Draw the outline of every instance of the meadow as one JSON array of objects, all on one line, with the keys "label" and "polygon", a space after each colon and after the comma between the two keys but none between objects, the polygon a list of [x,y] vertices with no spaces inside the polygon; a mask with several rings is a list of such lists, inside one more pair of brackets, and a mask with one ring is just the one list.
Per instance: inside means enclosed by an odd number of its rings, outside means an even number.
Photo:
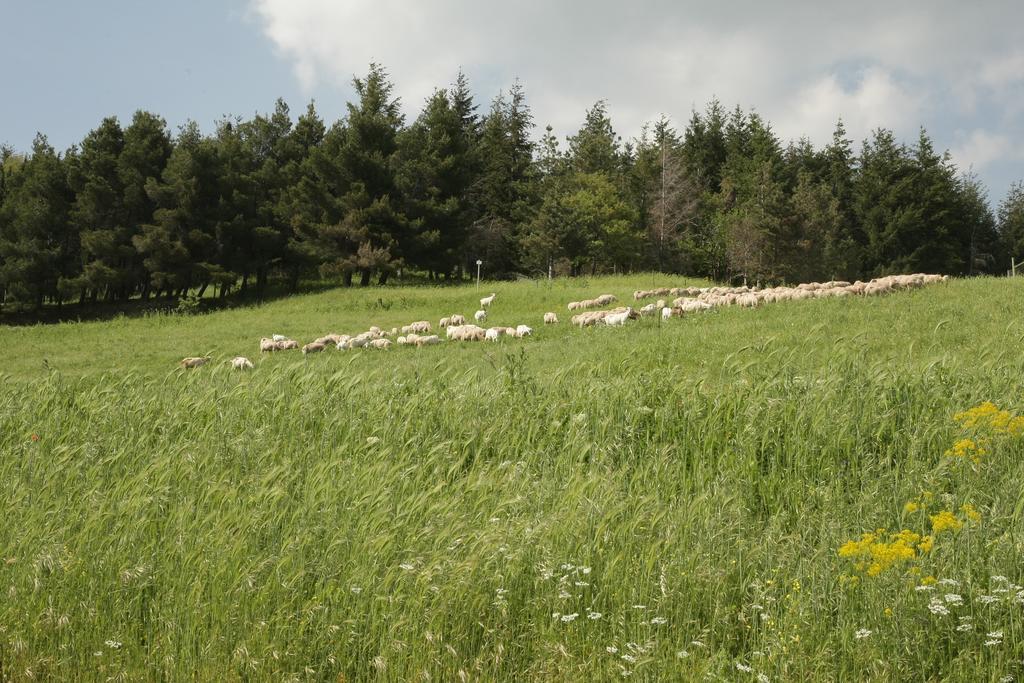
[{"label": "meadow", "polygon": [[[546,282],[484,283],[484,287],[341,289],[206,315],[159,315],[110,321],[0,328],[0,680],[431,680],[1024,681],[1024,463],[1024,279],[958,280],[882,297],[781,302],[754,309],[727,308],[667,321],[644,319],[620,328],[571,328],[565,302],[610,291],[625,301],[636,288],[694,284],[671,276],[649,274]],[[533,338],[421,348],[257,354],[258,338],[279,332],[299,340],[473,312],[480,296],[497,292],[488,324],[531,324]],[[209,354],[217,362],[189,372],[175,367],[182,357]],[[223,362],[238,354],[255,360],[254,371],[234,372]],[[559,313],[560,325],[540,324],[547,310]]]}]

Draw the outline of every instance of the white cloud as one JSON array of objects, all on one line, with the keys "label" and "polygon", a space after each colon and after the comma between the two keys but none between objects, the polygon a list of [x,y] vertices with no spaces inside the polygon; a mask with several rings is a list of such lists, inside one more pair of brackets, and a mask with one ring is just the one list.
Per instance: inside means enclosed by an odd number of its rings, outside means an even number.
[{"label": "white cloud", "polygon": [[1011,139],[1008,135],[981,129],[975,129],[961,139],[951,152],[954,161],[960,169],[965,170],[972,167],[976,171],[980,171],[994,162],[1001,161],[1015,161],[1024,160],[1024,144]]},{"label": "white cloud", "polygon": [[[920,125],[927,127],[941,150],[956,142],[959,157],[979,167],[997,158],[999,137],[1024,135],[1020,121],[1000,113],[1015,111],[1024,72],[1024,54],[1018,46],[1017,29],[1024,17],[1024,5],[1008,0],[977,5],[949,0],[891,3],[875,0],[839,6],[801,0],[788,3],[731,3],[721,6],[663,0],[633,3],[593,0],[585,4],[531,0],[502,4],[463,0],[435,0],[423,3],[397,0],[250,0],[255,16],[281,56],[292,63],[296,77],[311,94],[321,87],[347,88],[353,74],[364,74],[370,60],[387,66],[409,117],[414,117],[431,90],[451,82],[460,66],[465,69],[484,111],[490,98],[518,77],[523,82],[540,131],[549,122],[560,137],[573,133],[594,101],[606,98],[616,128],[625,138],[638,134],[642,124],[664,111],[682,128],[692,111],[716,96],[726,106],[755,107],[785,140],[807,134],[817,145],[828,141],[837,118],[842,115],[850,137],[858,141],[881,125],[913,140]],[[954,130],[975,130],[969,138],[956,139]]]}]

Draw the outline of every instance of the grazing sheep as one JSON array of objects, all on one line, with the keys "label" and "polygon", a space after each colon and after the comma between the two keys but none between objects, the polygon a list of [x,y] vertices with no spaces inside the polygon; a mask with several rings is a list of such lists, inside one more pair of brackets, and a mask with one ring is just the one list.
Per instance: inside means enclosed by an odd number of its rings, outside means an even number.
[{"label": "grazing sheep", "polygon": [[314,340],[316,343],[320,343],[334,345],[336,346],[338,342],[342,339],[343,335],[332,333]]},{"label": "grazing sheep", "polygon": [[553,312],[546,312],[543,317],[544,324],[557,324],[558,320],[557,315]]},{"label": "grazing sheep", "polygon": [[486,330],[475,325],[470,324],[459,326],[456,328],[449,328],[448,336],[455,341],[483,341],[486,337]]},{"label": "grazing sheep", "polygon": [[603,322],[609,326],[623,326],[633,312],[632,307],[628,307],[625,311],[609,314],[604,317]]},{"label": "grazing sheep", "polygon": [[394,344],[388,339],[378,338],[370,341],[369,346],[376,349],[386,349],[390,348]]},{"label": "grazing sheep", "polygon": [[439,327],[443,329],[444,328],[445,328],[449,325],[450,319],[449,317],[444,317],[440,319],[439,323]]},{"label": "grazing sheep", "polygon": [[516,327],[515,334],[516,338],[521,338],[527,336],[531,336],[533,331],[530,327],[524,324],[521,324]]},{"label": "grazing sheep", "polygon": [[743,294],[737,297],[736,302],[740,307],[757,307],[760,302],[759,301],[757,296],[752,294]]},{"label": "grazing sheep", "polygon": [[440,343],[440,338],[436,335],[419,336],[414,342],[415,346],[419,348],[428,345],[434,345]]},{"label": "grazing sheep", "polygon": [[457,326],[466,324],[466,320],[464,316],[460,314],[456,314],[450,317],[449,325],[455,325]]},{"label": "grazing sheep", "polygon": [[493,293],[487,297],[481,298],[480,301],[481,308],[486,308],[490,306],[494,300],[497,294]]},{"label": "grazing sheep", "polygon": [[474,318],[477,322],[481,322],[487,319],[487,312],[483,310],[479,310],[474,313]]},{"label": "grazing sheep", "polygon": [[649,304],[645,305],[639,309],[640,315],[644,316],[653,314],[658,308],[653,302]]},{"label": "grazing sheep", "polygon": [[485,339],[489,341],[497,342],[504,333],[504,328],[497,327],[493,327],[486,330],[485,335]]},{"label": "grazing sheep", "polygon": [[671,318],[673,314],[673,309],[667,307],[663,307],[661,311],[662,320],[667,320]]},{"label": "grazing sheep", "polygon": [[609,294],[603,294],[599,296],[594,300],[600,306],[605,306],[611,303],[618,301],[617,297],[613,295]]},{"label": "grazing sheep", "polygon": [[198,368],[212,360],[208,357],[188,357],[181,360],[179,364],[181,368],[188,369]]},{"label": "grazing sheep", "polygon": [[276,350],[283,350],[298,349],[299,347],[298,342],[293,340],[285,340],[276,342]]},{"label": "grazing sheep", "polygon": [[248,359],[244,357],[234,357],[230,362],[233,369],[244,370],[249,369],[253,369],[254,367],[253,363]]},{"label": "grazing sheep", "polygon": [[320,342],[312,342],[303,346],[301,350],[304,355],[308,355],[306,354],[321,352],[325,350],[327,344]]},{"label": "grazing sheep", "polygon": [[275,340],[266,338],[262,338],[259,345],[259,349],[261,353],[268,352],[272,352],[277,350],[277,344]]}]

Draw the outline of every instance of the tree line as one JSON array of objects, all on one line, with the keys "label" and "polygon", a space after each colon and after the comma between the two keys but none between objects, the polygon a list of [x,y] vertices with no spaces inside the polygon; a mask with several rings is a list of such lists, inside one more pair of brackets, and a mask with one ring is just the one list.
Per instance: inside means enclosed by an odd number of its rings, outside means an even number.
[{"label": "tree line", "polygon": [[902,144],[889,129],[876,129],[856,153],[840,119],[830,144],[818,150],[805,138],[783,145],[769,123],[754,111],[727,110],[715,99],[677,131],[664,116],[625,143],[615,131],[603,100],[593,104],[579,130],[561,145],[550,126],[535,140],[533,115],[518,81],[481,113],[464,75],[427,99],[418,117],[407,125],[386,70],[376,64],[354,82],[356,96],[344,118],[327,126],[311,103],[295,122],[281,99],[271,114],[221,120],[209,137],[192,121],[171,136],[162,117],[139,110],[125,128],[112,116],[62,154],[38,134],[28,155],[0,148],[0,303],[29,310],[50,303],[116,301],[251,291],[261,297],[272,280],[293,289],[304,279],[380,285],[402,270],[436,280],[459,280],[472,274],[479,258],[491,277],[574,275],[649,269],[726,280],[777,282],[867,278],[888,273],[923,271],[965,275],[1005,271],[1012,256],[1024,257],[1024,187],[1017,182],[994,214],[978,178],[958,171],[947,154],[938,154],[924,129],[913,145]]}]

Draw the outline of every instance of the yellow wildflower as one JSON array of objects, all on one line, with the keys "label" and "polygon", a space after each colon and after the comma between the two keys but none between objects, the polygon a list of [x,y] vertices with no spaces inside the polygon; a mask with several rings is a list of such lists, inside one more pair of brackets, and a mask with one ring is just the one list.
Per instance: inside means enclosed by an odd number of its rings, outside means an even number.
[{"label": "yellow wildflower", "polygon": [[930,575],[921,580],[921,585],[934,585],[937,583],[937,579],[933,576]]},{"label": "yellow wildflower", "polygon": [[920,509],[920,505],[914,501],[908,501],[904,507],[904,511],[909,514],[916,512]]},{"label": "yellow wildflower", "polygon": [[893,615],[893,611],[891,608],[887,607],[884,611],[884,615],[891,618]]},{"label": "yellow wildflower", "polygon": [[929,553],[933,549],[934,543],[934,537],[931,535],[925,535],[921,540],[917,547],[921,552],[923,554]]},{"label": "yellow wildflower", "polygon": [[965,503],[961,506],[960,510],[970,521],[976,523],[981,521],[981,513],[969,503]]},{"label": "yellow wildflower", "polygon": [[951,511],[944,510],[934,515],[930,515],[933,533],[937,535],[943,531],[948,530],[958,531],[962,528],[963,522],[956,517]]}]

